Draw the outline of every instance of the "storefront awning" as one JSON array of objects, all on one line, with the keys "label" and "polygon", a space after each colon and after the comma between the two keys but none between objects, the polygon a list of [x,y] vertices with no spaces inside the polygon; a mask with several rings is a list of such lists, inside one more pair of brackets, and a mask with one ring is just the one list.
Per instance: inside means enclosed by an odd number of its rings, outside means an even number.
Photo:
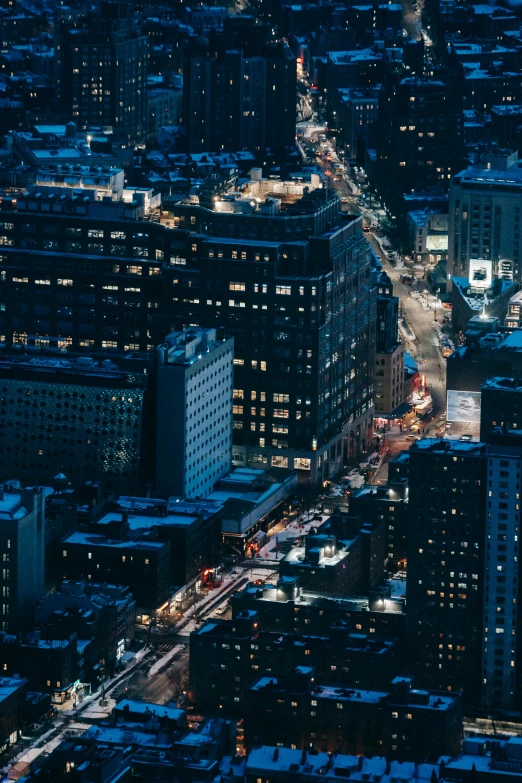
[{"label": "storefront awning", "polygon": [[390,413],[386,414],[380,413],[375,414],[375,419],[395,420],[400,419],[412,410],[412,405],[403,401],[396,409]]}]

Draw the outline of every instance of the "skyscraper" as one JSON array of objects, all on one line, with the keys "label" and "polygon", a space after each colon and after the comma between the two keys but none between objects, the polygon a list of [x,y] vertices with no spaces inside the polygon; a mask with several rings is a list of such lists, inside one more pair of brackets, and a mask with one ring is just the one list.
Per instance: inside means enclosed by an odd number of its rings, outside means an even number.
[{"label": "skyscraper", "polygon": [[2,560],[0,618],[1,630],[10,633],[18,631],[31,623],[35,604],[45,594],[45,563],[44,559],[45,547],[45,493],[43,489],[34,487],[21,490],[15,481],[0,488],[0,551]]},{"label": "skyscraper", "polygon": [[296,104],[296,62],[286,42],[269,43],[263,46],[262,29],[256,47],[225,49],[222,42],[218,52],[205,41],[198,40],[188,49],[184,66],[184,120],[187,130],[189,152],[273,148],[292,146],[295,142]]},{"label": "skyscraper", "polygon": [[269,465],[300,469],[315,483],[341,471],[345,459],[364,451],[371,440],[375,351],[375,292],[370,273],[370,250],[362,231],[362,218],[341,214],[338,196],[322,187],[319,176],[313,173],[307,181],[263,179],[261,170],[254,168],[241,193],[231,189],[207,203],[165,201],[161,223],[147,219],[154,213],[139,203],[145,193],[135,193],[133,202],[98,200],[95,191],[60,189],[57,194],[40,186],[15,199],[3,198],[0,240],[4,279],[0,296],[0,328],[6,342],[67,350],[152,351],[172,328],[180,332],[191,324],[224,330],[221,336],[234,337],[234,464],[253,467]]},{"label": "skyscraper", "polygon": [[217,480],[227,473],[231,465],[232,403],[233,369],[233,340],[217,341],[215,329],[201,329],[193,328],[181,333],[171,333],[157,350],[156,382],[157,386],[156,437],[156,467],[155,488],[159,494],[193,498],[208,495]]},{"label": "skyscraper", "polygon": [[398,206],[400,194],[432,186],[448,190],[451,177],[458,171],[463,159],[463,138],[462,99],[458,89],[445,74],[438,74],[434,77],[413,77],[389,72],[386,76],[380,97],[379,110],[380,133],[378,142],[379,172],[380,188]]},{"label": "skyscraper", "polygon": [[468,277],[471,287],[490,288],[492,278],[498,277],[521,282],[522,247],[520,237],[522,172],[516,152],[494,148],[481,161],[459,173],[453,178],[450,191],[448,253],[448,280],[452,276]]},{"label": "skyscraper", "polygon": [[484,543],[484,560],[482,652],[482,705],[488,708],[519,709],[522,702],[522,694],[520,688],[522,655],[520,633],[520,559],[519,552],[520,530],[520,480],[522,460],[522,444],[514,445],[521,437],[496,438],[492,436],[487,455],[487,488],[486,537]]},{"label": "skyscraper", "polygon": [[482,444],[425,439],[414,444],[410,450],[409,465],[408,584],[408,625],[410,664],[420,687],[463,691],[467,703],[480,703],[481,668],[480,651],[482,639],[482,587],[484,576],[484,550],[486,515],[485,490],[487,475],[486,446]]},{"label": "skyscraper", "polygon": [[399,298],[393,295],[393,286],[386,272],[381,272],[376,283],[378,295],[377,300],[376,360],[375,379],[375,414],[391,414],[404,400],[404,345],[399,339],[398,328]]},{"label": "skyscraper", "polygon": [[193,230],[186,256],[178,257],[167,271],[173,283],[170,292],[176,304],[175,327],[196,323],[225,326],[227,336],[234,337],[234,434],[233,463],[252,466],[269,465],[299,469],[314,483],[339,473],[346,459],[366,449],[371,437],[375,344],[375,295],[370,274],[370,251],[362,230],[362,218],[339,214],[339,197],[323,189],[262,179],[260,170],[254,172],[250,189],[232,201],[215,201],[213,209],[186,203],[171,206],[173,225]]},{"label": "skyscraper", "polygon": [[57,99],[60,108],[70,113],[73,120],[82,128],[93,126],[112,126],[126,135],[129,144],[134,144],[145,138],[147,131],[146,98],[147,75],[147,37],[138,33],[133,26],[127,3],[118,0],[102,0],[100,14],[91,14],[84,19],[84,26],[74,27],[69,22],[61,22],[58,26],[55,43]]}]

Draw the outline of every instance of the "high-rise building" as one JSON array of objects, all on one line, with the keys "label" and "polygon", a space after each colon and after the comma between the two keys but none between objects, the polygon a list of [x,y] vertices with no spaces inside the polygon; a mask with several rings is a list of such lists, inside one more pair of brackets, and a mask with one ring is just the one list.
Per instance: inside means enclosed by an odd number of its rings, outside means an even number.
[{"label": "high-rise building", "polygon": [[266,68],[265,146],[272,149],[280,147],[292,147],[295,143],[296,117],[296,85],[297,79],[295,58],[286,42],[279,41],[269,45],[265,52]]},{"label": "high-rise building", "polygon": [[399,197],[416,189],[422,190],[431,185],[447,190],[452,176],[461,168],[463,157],[463,133],[462,100],[456,85],[444,74],[427,77],[415,77],[389,72],[386,76],[379,106],[379,123],[380,129],[378,149],[380,189],[391,199],[390,203],[400,206]]},{"label": "high-rise building", "polygon": [[295,145],[296,101],[296,62],[286,42],[270,43],[263,47],[263,36],[254,47],[217,51],[199,40],[188,49],[184,69],[184,119],[187,129],[188,145],[191,152],[272,148]]},{"label": "high-rise building", "polygon": [[234,464],[260,467],[267,464],[305,470],[313,483],[341,471],[345,459],[367,449],[372,432],[375,331],[375,294],[370,273],[370,251],[362,230],[362,218],[340,214],[338,196],[324,188],[316,174],[306,181],[263,179],[261,170],[254,170],[242,193],[229,189],[206,205],[188,199],[179,203],[166,199],[161,223],[145,219],[157,214],[150,192],[138,190],[128,194],[132,201],[101,201],[94,190],[78,192],[65,188],[33,188],[16,199],[5,196],[1,205],[0,248],[3,269],[0,296],[0,332],[6,343],[77,351],[152,352],[172,328],[179,330],[191,325],[223,329],[225,337],[234,337]]},{"label": "high-rise building", "polygon": [[393,295],[393,286],[387,274],[381,271],[376,282],[377,294],[377,317],[375,367],[375,413],[377,418],[381,414],[392,414],[404,400],[404,344],[399,340],[398,329],[399,299]]},{"label": "high-rise building", "polygon": [[408,596],[408,625],[410,664],[419,686],[456,691],[463,690],[466,702],[478,704],[480,700],[481,668],[480,651],[482,640],[482,587],[484,583],[484,545],[486,529],[486,511],[485,492],[487,477],[486,445],[444,440],[425,439],[414,444],[409,453],[409,501],[407,590]]},{"label": "high-rise building", "polygon": [[61,21],[57,27],[55,45],[56,67],[56,97],[59,108],[70,113],[72,118],[80,127],[95,126],[112,126],[125,134],[130,144],[134,144],[146,138],[148,121],[146,104],[147,92],[147,37],[139,33],[133,26],[128,4],[119,0],[102,0],[99,14],[91,13],[76,27],[71,21]]},{"label": "high-rise building", "polygon": [[515,434],[519,429],[522,433],[522,382],[513,378],[494,376],[485,380],[481,387],[481,405],[480,438],[484,441],[496,431],[510,432]]},{"label": "high-rise building", "polygon": [[[375,335],[375,297],[370,274],[370,255],[359,217],[339,215],[338,197],[319,187],[306,193],[298,186],[261,179],[259,170],[244,197],[216,202],[213,209],[186,203],[170,207],[174,225],[192,230],[187,256],[180,257],[169,270],[177,306],[176,324],[226,324],[226,335],[234,338],[234,464],[253,466],[267,464],[307,471],[312,483],[341,471],[344,459],[365,449],[371,436]],[[252,207],[252,196],[261,198],[261,207]]]},{"label": "high-rise building", "polygon": [[2,589],[0,620],[1,630],[10,633],[17,632],[32,622],[32,618],[36,603],[45,593],[45,491],[41,488],[20,489],[14,481],[3,486],[0,495],[0,540]]},{"label": "high-rise building", "polygon": [[14,476],[25,484],[36,481],[53,484],[55,476],[60,473],[77,488],[86,481],[102,480],[107,489],[118,492],[135,490],[141,479],[140,460],[153,420],[148,421],[145,406],[149,363],[146,356],[139,358],[128,356],[113,357],[67,356],[60,358],[54,354],[36,351],[22,354],[12,352],[2,355],[0,363],[0,476],[5,479]]},{"label": "high-rise building", "polygon": [[231,465],[232,441],[233,339],[217,341],[215,329],[192,328],[180,333],[174,332],[168,335],[165,343],[156,350],[157,363],[156,376],[157,398],[155,445],[156,454],[155,489],[161,495],[176,495],[183,498],[203,497],[209,494],[218,480],[229,471]]},{"label": "high-rise building", "polygon": [[450,190],[448,256],[448,282],[454,276],[468,278],[470,288],[489,289],[493,278],[501,278],[520,282],[522,278],[522,248],[520,234],[522,179],[522,167],[518,162],[518,153],[494,147],[482,161],[457,174],[452,181]]},{"label": "high-rise building", "polygon": [[522,702],[521,679],[522,649],[520,633],[521,612],[520,561],[519,551],[520,531],[520,479],[522,460],[522,442],[511,446],[522,438],[518,435],[510,438],[492,438],[487,452],[487,485],[486,532],[484,547],[483,615],[482,628],[482,705],[487,708],[520,709]]}]

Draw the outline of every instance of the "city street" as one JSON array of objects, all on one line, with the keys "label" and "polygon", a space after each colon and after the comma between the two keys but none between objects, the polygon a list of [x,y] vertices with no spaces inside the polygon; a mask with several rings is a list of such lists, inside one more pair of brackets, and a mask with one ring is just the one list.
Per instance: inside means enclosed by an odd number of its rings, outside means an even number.
[{"label": "city street", "polygon": [[[438,415],[445,411],[445,362],[441,352],[434,325],[436,310],[423,308],[420,300],[411,296],[412,291],[428,290],[427,284],[421,281],[412,287],[401,282],[400,277],[405,271],[404,267],[393,267],[384,254],[381,243],[371,230],[366,235],[371,246],[394,285],[394,294],[400,298],[402,317],[416,339],[409,339],[405,333],[407,350],[418,363],[420,375],[426,375],[426,383],[433,399],[434,414]],[[331,175],[326,175],[330,184],[345,202],[342,206],[342,210],[358,214],[362,213],[367,226],[370,222],[370,212],[362,209],[353,193],[357,188],[356,184],[347,178],[347,174],[335,178]],[[304,137],[320,134],[324,129],[311,125],[305,128]],[[329,171],[331,164],[322,160],[320,165],[324,172]],[[332,155],[332,161],[337,159],[334,149],[328,141],[327,146]],[[442,316],[439,308],[437,317],[441,322]],[[433,308],[434,298],[429,297]]]},{"label": "city street", "polygon": [[[367,236],[374,251],[378,256],[385,270],[393,282],[395,295],[399,297],[403,319],[416,339],[408,339],[408,335],[403,332],[407,350],[417,363],[419,368],[419,375],[426,375],[426,386],[432,397],[435,417],[445,412],[446,402],[445,379],[445,360],[442,355],[434,326],[437,310],[434,310],[433,297],[429,297],[432,309],[426,309],[422,306],[421,299],[412,297],[412,291],[428,290],[427,284],[422,281],[413,287],[402,283],[399,278],[405,271],[404,267],[395,268],[387,260],[375,236],[370,232]],[[438,320],[443,319],[439,307]]]},{"label": "city street", "polygon": [[[402,283],[400,277],[407,270],[400,263],[396,268],[388,261],[383,250],[383,239],[371,231],[365,234],[372,249],[393,282],[395,295],[399,297],[401,318],[400,323],[400,335],[408,352],[418,365],[419,376],[425,376],[426,390],[431,394],[433,405],[433,419],[421,429],[421,434],[433,435],[440,427],[446,409],[445,360],[441,351],[435,324],[436,318],[441,324],[443,317],[441,309],[437,309],[436,299],[429,292],[427,285],[422,278],[412,286]],[[319,163],[327,179],[328,186],[333,187],[340,197],[342,210],[354,214],[362,214],[366,227],[377,221],[375,214],[361,206],[359,195],[360,191],[356,183],[350,179],[347,171],[334,177],[332,165],[338,159],[332,142],[328,141],[320,146],[322,154]],[[385,460],[372,478],[373,483],[387,481],[388,469],[387,463],[399,453],[411,446],[412,440],[407,438],[407,429],[401,432],[398,426],[386,433],[387,454]],[[325,130],[312,122],[301,125],[305,145],[309,149],[311,138],[316,139],[319,148],[318,138]],[[324,152],[330,152],[331,160],[324,160]],[[413,14],[412,23],[418,24],[418,17]],[[413,293],[425,292],[424,298]]]}]

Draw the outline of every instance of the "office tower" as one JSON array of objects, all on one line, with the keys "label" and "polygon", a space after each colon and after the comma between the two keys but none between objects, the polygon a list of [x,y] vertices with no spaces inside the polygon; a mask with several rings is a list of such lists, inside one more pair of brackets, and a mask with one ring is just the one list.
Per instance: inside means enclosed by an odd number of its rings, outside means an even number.
[{"label": "office tower", "polygon": [[[238,465],[271,465],[305,470],[313,484],[340,471],[346,457],[357,454],[369,444],[373,389],[375,330],[375,299],[370,277],[370,255],[359,217],[338,215],[338,197],[319,187],[308,191],[291,185],[293,193],[285,197],[286,184],[261,179],[261,171],[254,171],[252,184],[242,197],[215,202],[213,210],[190,204],[177,204],[170,207],[173,224],[193,231],[187,256],[180,257],[168,271],[173,278],[172,294],[177,303],[176,324],[226,324],[226,335],[234,338],[234,435],[233,462]],[[261,205],[252,202],[252,197],[261,199]]]},{"label": "office tower", "polygon": [[40,488],[19,489],[16,482],[11,482],[3,486],[0,495],[0,548],[2,561],[1,570],[1,630],[10,633],[15,633],[31,624],[33,613],[36,603],[45,593],[44,555],[45,551],[45,491]]},{"label": "office tower", "polygon": [[56,53],[56,79],[57,103],[62,110],[70,113],[73,120],[82,128],[90,126],[113,126],[115,130],[122,130],[131,145],[145,139],[147,134],[146,88],[147,84],[147,37],[139,33],[133,26],[128,4],[119,0],[102,0],[100,13],[91,12],[77,28],[70,22],[62,21],[58,24],[55,43]]},{"label": "office tower", "polygon": [[291,147],[295,145],[296,120],[296,61],[287,43],[282,41],[268,44],[265,54],[266,60],[266,85],[265,146],[272,149],[280,147]]},{"label": "office tower", "polygon": [[482,383],[480,405],[481,410],[480,425],[480,440],[485,440],[495,431],[511,432],[515,434],[517,430],[522,431],[522,382],[513,378],[494,376],[487,379]]},{"label": "office tower", "polygon": [[490,152],[478,163],[457,174],[452,181],[450,190],[448,260],[448,282],[454,276],[467,278],[471,287],[481,289],[490,288],[492,279],[497,277],[520,282],[522,271],[521,267],[522,251],[520,235],[522,171],[518,163],[518,153],[493,147]]},{"label": "office tower", "polygon": [[255,466],[271,465],[305,470],[314,483],[342,470],[343,460],[365,450],[372,436],[375,329],[375,296],[370,275],[370,251],[362,231],[362,218],[340,214],[338,196],[323,188],[317,174],[304,181],[265,179],[257,168],[240,194],[230,188],[204,206],[193,199],[165,201],[161,223],[149,219],[158,214],[159,202],[149,190],[123,191],[124,200],[100,201],[96,190],[37,187],[16,198],[4,197],[1,205],[0,250],[4,280],[0,297],[0,333],[8,346],[14,344],[77,351],[151,352],[172,328],[182,330],[189,325],[223,328],[226,337],[234,337],[234,464]]},{"label": "office tower", "polygon": [[482,640],[482,586],[484,582],[484,545],[486,529],[485,489],[487,478],[486,445],[426,439],[413,444],[409,454],[409,501],[407,590],[408,596],[408,639],[411,667],[419,687],[463,691],[465,703],[476,704],[480,703],[481,667],[480,651]]},{"label": "office tower", "polygon": [[140,464],[141,452],[148,435],[144,396],[147,388],[149,363],[146,358],[114,357],[67,356],[59,359],[56,354],[37,352],[23,354],[12,352],[2,355],[0,363],[0,475],[4,478],[15,477],[25,483],[37,481],[53,485],[56,474],[65,474],[63,481],[77,487],[87,481],[102,480],[106,489],[119,492],[135,490],[141,481]]},{"label": "office tower", "polygon": [[0,328],[7,345],[19,343],[62,349],[118,349],[129,352],[150,351],[162,341],[168,329],[163,302],[165,287],[161,278],[162,260],[170,257],[170,237],[173,243],[173,252],[185,246],[186,238],[167,231],[165,226],[144,220],[155,211],[144,203],[152,193],[147,190],[128,194],[129,201],[101,201],[101,194],[95,189],[74,190],[70,188],[37,186],[14,198],[3,198],[0,225],[0,255],[5,273],[1,295]]},{"label": "office tower", "polygon": [[155,488],[160,495],[176,495],[183,498],[203,497],[209,494],[218,480],[229,471],[231,464],[232,430],[233,352],[233,340],[217,341],[215,329],[192,328],[180,333],[174,332],[168,335],[165,343],[156,350],[156,382],[157,386],[156,435],[155,439],[156,457]]},{"label": "office tower", "polygon": [[255,150],[266,147],[275,148],[295,145],[296,101],[296,68],[295,59],[286,43],[281,42],[262,45],[262,36],[256,47],[225,49],[218,51],[199,40],[188,49],[184,67],[184,115],[190,152],[216,151],[220,150],[235,151],[245,149]]},{"label": "office tower", "polygon": [[398,297],[393,296],[393,287],[386,273],[380,273],[380,279],[377,283],[377,318],[375,368],[375,412],[377,419],[382,414],[391,414],[404,400],[404,346],[398,335],[398,323],[399,301]]},{"label": "office tower", "polygon": [[365,161],[366,149],[375,145],[379,127],[378,122],[378,101],[379,87],[368,87],[364,89],[353,87],[339,87],[329,98],[329,105],[334,107],[332,120],[334,120],[333,126],[338,128],[341,142],[345,144],[350,155],[362,165]]},{"label": "office tower", "polygon": [[484,544],[484,559],[482,653],[482,705],[487,708],[520,709],[522,701],[521,680],[522,655],[520,633],[521,612],[520,565],[519,547],[520,535],[520,481],[522,458],[522,443],[517,443],[522,437],[518,435],[510,438],[492,438],[487,452],[487,487],[486,538]]},{"label": "office tower", "polygon": [[463,157],[463,134],[462,101],[457,86],[443,74],[432,77],[405,77],[389,72],[386,76],[379,106],[379,123],[381,130],[378,143],[379,175],[379,185],[383,193],[387,194],[393,204],[400,206],[400,195],[416,189],[424,190],[429,186],[436,186],[445,190],[449,188],[451,177],[461,168]]}]

